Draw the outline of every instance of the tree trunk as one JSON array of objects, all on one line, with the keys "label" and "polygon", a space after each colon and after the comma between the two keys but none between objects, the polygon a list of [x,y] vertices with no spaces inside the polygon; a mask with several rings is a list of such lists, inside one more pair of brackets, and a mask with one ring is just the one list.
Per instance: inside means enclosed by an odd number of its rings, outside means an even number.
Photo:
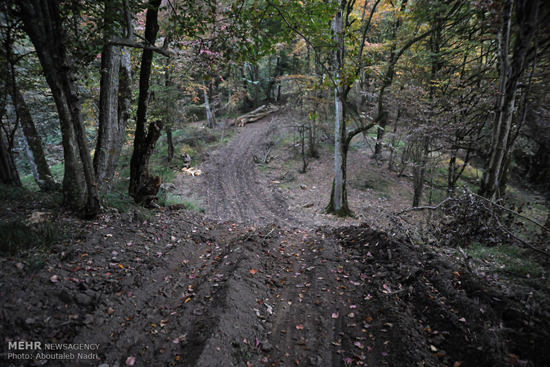
[{"label": "tree trunk", "polygon": [[[131,172],[139,173],[138,180],[139,186],[135,187],[130,186],[130,193],[136,203],[140,204],[149,205],[155,198],[160,188],[161,178],[157,176],[150,177],[148,169],[149,160],[154,150],[157,141],[160,136],[163,125],[162,121],[158,120],[149,124],[148,132],[143,142],[139,146],[134,146],[134,153],[130,165]],[[135,160],[133,159],[135,155],[139,156],[139,160]],[[137,181],[131,181],[131,184],[135,182]]]},{"label": "tree trunk", "polygon": [[23,134],[26,141],[28,155],[32,173],[36,183],[42,191],[47,191],[54,190],[56,185],[51,173],[44,153],[41,139],[37,131],[33,120],[23,95],[17,87],[15,90],[16,110],[22,129]]},{"label": "tree trunk", "polygon": [[119,108],[118,104],[119,100],[119,79],[121,60],[121,47],[106,44],[103,48],[101,59],[101,72],[100,85],[98,137],[93,164],[98,183],[100,189],[111,186],[109,184],[113,177],[117,163],[118,153],[121,148],[118,144],[121,140],[119,136],[125,132],[124,126],[120,126],[118,116]]},{"label": "tree trunk", "polygon": [[[161,131],[163,124],[160,120],[149,124],[148,133],[144,132],[147,121],[147,111],[149,96],[150,77],[153,59],[153,50],[149,49],[144,49],[142,55],[139,86],[139,94],[134,145],[134,149],[130,164],[130,178],[129,193],[137,203],[143,203],[148,204],[157,193],[160,186],[160,177],[149,177],[148,162]],[[158,9],[162,0],[150,0],[146,18],[145,39],[154,46],[159,28],[158,21]]]},{"label": "tree trunk", "polygon": [[349,208],[347,199],[346,178],[346,165],[348,145],[346,141],[346,130],[344,116],[344,104],[345,94],[344,87],[340,85],[344,58],[344,41],[342,32],[343,28],[343,12],[344,2],[340,2],[341,9],[337,12],[332,22],[333,36],[336,46],[334,53],[334,59],[335,81],[336,85],[334,89],[335,99],[335,165],[334,178],[330,201],[325,211],[329,213],[344,217],[352,214]]},{"label": "tree trunk", "polygon": [[13,156],[9,150],[8,146],[5,142],[3,137],[2,130],[0,130],[0,181],[5,184],[17,186],[21,186],[21,183],[19,175],[17,171]]},{"label": "tree trunk", "polygon": [[131,94],[130,86],[131,80],[130,52],[119,46],[109,45],[110,40],[122,33],[122,29],[115,24],[115,15],[118,10],[113,2],[105,2],[104,16],[105,22],[105,33],[104,40],[105,44],[102,51],[99,108],[99,117],[98,138],[94,158],[94,168],[98,182],[99,188],[109,188],[117,167],[125,137]]},{"label": "tree trunk", "polygon": [[92,218],[96,216],[99,210],[99,199],[91,157],[88,149],[85,130],[82,119],[80,104],[74,84],[75,77],[72,72],[72,61],[68,55],[66,45],[65,33],[58,3],[53,0],[17,0],[16,3],[20,10],[19,14],[24,24],[23,28],[31,40],[35,48],[43,70],[57,107],[63,140],[65,171],[63,183],[64,205],[77,209],[83,208],[82,215],[87,218]]},{"label": "tree trunk", "polygon": [[429,151],[429,142],[427,138],[422,138],[419,146],[413,148],[416,152],[416,162],[414,162],[413,171],[413,193],[414,191],[412,207],[419,207],[422,197],[425,178],[426,164],[427,166]]},{"label": "tree trunk", "polygon": [[510,49],[513,0],[507,0],[503,9],[503,24],[499,36],[500,80],[493,123],[491,149],[488,161],[480,185],[479,194],[487,198],[493,198],[499,189],[499,184],[505,170],[506,159],[512,146],[508,144],[512,126],[512,120],[514,116],[516,94],[519,80],[523,74],[525,67],[525,60],[532,40],[538,28],[539,16],[539,0],[515,0],[516,16],[518,29],[513,54],[510,59]]},{"label": "tree trunk", "polygon": [[210,83],[209,84],[207,89],[205,83],[203,80],[204,94],[205,105],[207,120],[207,127],[209,128],[213,128],[217,125],[216,124],[211,108],[210,104],[209,95],[210,94],[212,89]]},{"label": "tree trunk", "polygon": [[132,78],[131,55],[130,49],[126,48],[122,48],[121,63],[119,73],[118,120],[120,134],[118,136],[120,140],[118,143],[119,148],[118,155],[115,152],[117,164],[123,146],[126,140],[126,129],[128,125],[130,108],[132,99]]},{"label": "tree trunk", "polygon": [[172,133],[171,127],[170,126],[166,126],[167,143],[168,147],[168,159],[171,163],[173,159],[175,151]]},{"label": "tree trunk", "polygon": [[308,125],[309,125],[308,132],[308,155],[313,158],[319,158],[319,154],[317,148],[317,129],[316,120],[318,116],[318,112],[312,112],[309,114]]},{"label": "tree trunk", "polygon": [[[380,118],[377,129],[377,138],[375,146],[374,158],[378,160],[382,158],[382,154],[383,140],[387,123],[388,118],[388,114],[385,110],[382,110],[381,118]],[[378,104],[383,109],[384,105],[383,102]]]}]

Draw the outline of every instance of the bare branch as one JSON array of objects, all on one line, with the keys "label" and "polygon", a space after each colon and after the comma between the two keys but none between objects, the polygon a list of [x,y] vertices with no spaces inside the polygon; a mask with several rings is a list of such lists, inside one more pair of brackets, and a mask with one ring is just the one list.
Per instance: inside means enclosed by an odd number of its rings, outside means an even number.
[{"label": "bare branch", "polygon": [[446,203],[450,201],[456,201],[456,199],[451,197],[449,197],[444,200],[435,206],[426,206],[414,207],[406,209],[394,214],[396,216],[398,216],[404,213],[412,211],[429,210],[436,210],[438,209]]},{"label": "bare branch", "polygon": [[111,45],[130,47],[144,49],[148,49],[167,57],[171,57],[171,52],[166,48],[161,48],[143,43],[138,42],[125,38],[116,38],[111,40],[110,40],[108,44]]}]

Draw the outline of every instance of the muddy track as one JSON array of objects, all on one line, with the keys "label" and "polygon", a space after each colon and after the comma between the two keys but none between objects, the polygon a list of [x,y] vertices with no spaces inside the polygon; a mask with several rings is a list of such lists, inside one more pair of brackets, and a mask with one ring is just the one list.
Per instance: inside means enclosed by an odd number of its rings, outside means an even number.
[{"label": "muddy track", "polygon": [[254,224],[281,223],[296,223],[296,219],[288,211],[288,203],[265,180],[260,178],[253,156],[263,159],[269,142],[277,128],[278,118],[272,116],[242,127],[235,138],[224,147],[212,153],[208,163],[203,166],[204,173],[202,185],[202,193],[206,202],[206,215],[215,220],[221,221],[234,220],[238,222]]},{"label": "muddy track", "polygon": [[[363,225],[339,228],[306,226],[289,212],[287,203],[259,174],[252,155],[262,156],[277,126],[277,119],[270,118],[244,127],[229,145],[211,154],[202,183],[210,220],[189,211],[161,209],[146,219],[135,215],[102,214],[95,223],[60,217],[56,220],[69,222],[75,232],[87,234],[53,246],[43,255],[41,267],[12,258],[0,258],[0,366],[92,366],[96,367],[147,366],[221,367],[298,366],[324,367],[371,366],[468,366],[485,367],[527,365],[550,367],[548,298],[536,290],[511,292],[504,284],[468,271],[452,251],[443,254]],[[88,358],[58,358],[38,356],[35,350],[30,358],[10,358],[8,342],[35,341],[51,345],[99,345]],[[520,312],[522,303],[537,300],[530,312]]]}]

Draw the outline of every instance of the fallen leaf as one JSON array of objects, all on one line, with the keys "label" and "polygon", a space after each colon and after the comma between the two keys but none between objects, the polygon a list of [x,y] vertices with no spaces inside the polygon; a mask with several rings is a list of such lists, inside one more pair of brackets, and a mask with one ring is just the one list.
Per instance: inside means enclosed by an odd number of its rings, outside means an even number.
[{"label": "fallen leaf", "polygon": [[253,275],[257,273],[257,270],[255,269],[251,269],[249,270],[250,274],[252,274]]},{"label": "fallen leaf", "polygon": [[453,365],[453,367],[461,367],[463,362],[461,361],[456,361]]},{"label": "fallen leaf", "polygon": [[74,320],[78,319],[79,315],[77,314],[73,314],[75,315],[69,315],[68,318]]},{"label": "fallen leaf", "polygon": [[364,349],[364,346],[358,341],[356,342],[354,342],[354,346],[355,346],[361,349]]},{"label": "fallen leaf", "polygon": [[348,357],[346,358],[345,359],[345,363],[348,365],[352,363],[353,359]]},{"label": "fallen leaf", "polygon": [[347,316],[347,317],[352,318],[356,315],[352,312],[353,313],[349,313]]},{"label": "fallen leaf", "polygon": [[127,358],[125,364],[128,366],[133,366],[135,362],[135,357],[132,356]]},{"label": "fallen leaf", "polygon": [[333,313],[332,316],[333,319],[335,319],[339,317],[339,313]]},{"label": "fallen leaf", "polygon": [[305,329],[304,328],[303,325],[296,325],[296,329],[301,330]]},{"label": "fallen leaf", "polygon": [[372,320],[372,317],[368,316],[365,316],[365,321],[368,323],[372,322],[373,318]]},{"label": "fallen leaf", "polygon": [[61,330],[54,330],[49,334],[47,336],[48,338],[52,338]]},{"label": "fallen leaf", "polygon": [[111,307],[109,307],[106,312],[107,312],[107,314],[111,315],[116,311]]},{"label": "fallen leaf", "polygon": [[59,276],[57,275],[52,275],[54,276],[50,277],[50,281],[53,283],[55,283],[59,282]]}]

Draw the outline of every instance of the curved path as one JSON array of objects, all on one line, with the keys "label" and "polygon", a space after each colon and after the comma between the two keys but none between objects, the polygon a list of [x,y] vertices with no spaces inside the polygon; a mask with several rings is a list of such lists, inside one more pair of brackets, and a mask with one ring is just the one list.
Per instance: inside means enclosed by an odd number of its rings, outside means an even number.
[{"label": "curved path", "polygon": [[289,212],[289,205],[281,195],[276,192],[274,187],[269,187],[269,182],[259,176],[253,156],[264,157],[266,146],[277,127],[278,119],[272,115],[259,121],[242,127],[232,141],[225,146],[213,152],[210,157],[209,162],[204,165],[204,173],[201,190],[205,198],[207,210],[206,216],[216,220],[234,220],[240,222],[258,224],[292,222],[296,220]]}]

